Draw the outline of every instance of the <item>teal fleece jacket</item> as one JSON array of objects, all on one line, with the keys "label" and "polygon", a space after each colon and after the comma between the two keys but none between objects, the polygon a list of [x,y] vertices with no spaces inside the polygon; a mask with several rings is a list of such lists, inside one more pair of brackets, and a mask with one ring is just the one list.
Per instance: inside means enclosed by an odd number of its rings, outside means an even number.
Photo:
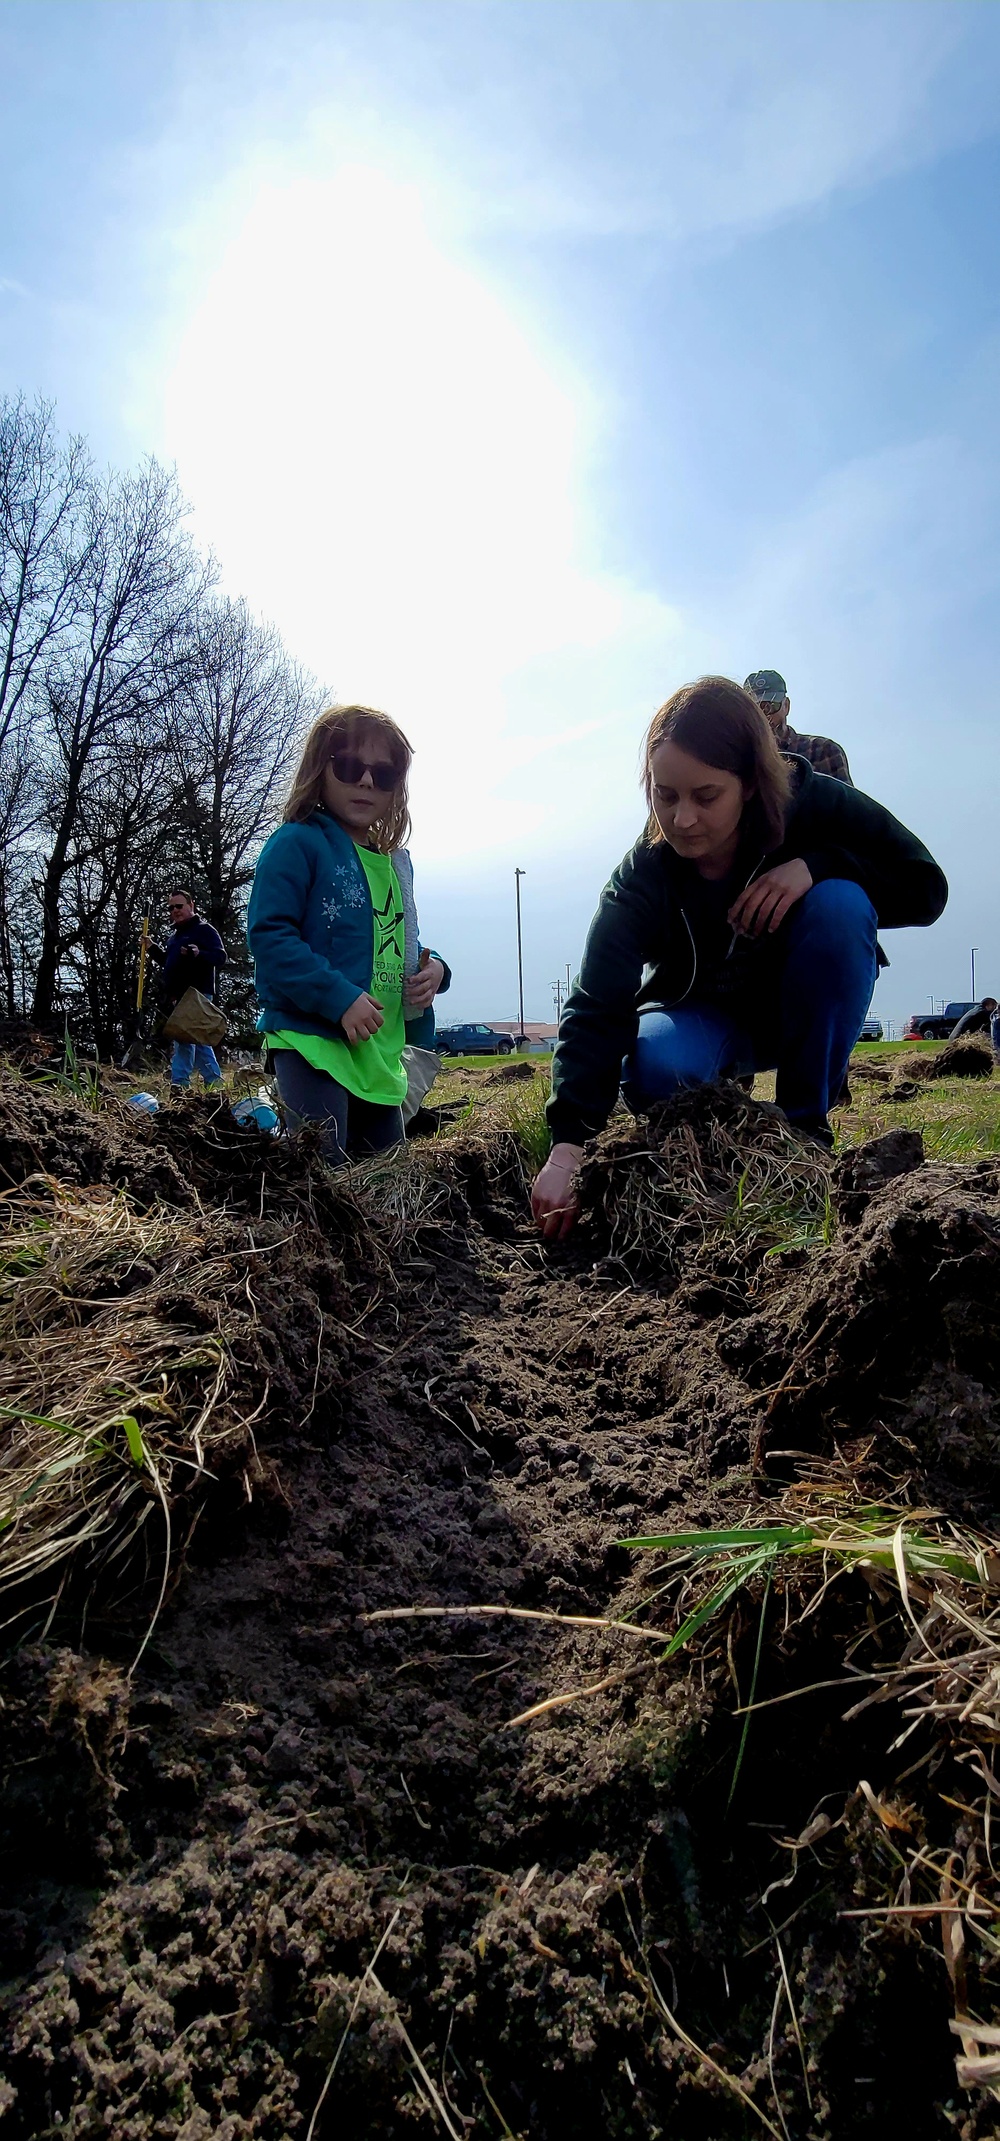
[{"label": "teal fleece jacket", "polygon": [[[368,883],[353,840],[327,812],[317,808],[307,821],[283,823],[267,840],[258,861],[249,903],[247,933],[255,967],[255,988],[262,1007],[257,1026],[263,1033],[287,1030],[342,1039],[339,1027],[344,1011],[363,992],[371,989],[374,954],[374,918]],[[400,848],[393,856],[404,908],[404,975],[415,973],[421,952],[408,851]],[[407,1043],[432,1045],[434,1026],[432,1009],[407,1022]],[[450,985],[451,974],[446,965],[440,994]]]},{"label": "teal fleece jacket", "polygon": [[[635,1042],[641,1005],[676,1006],[680,1001],[710,1000],[712,983],[692,867],[665,843],[642,837],[619,865],[604,890],[587,939],[580,974],[564,1008],[554,1057],[552,1091],[546,1114],[553,1142],[582,1143],[605,1127],[619,1092],[623,1061]],[[793,756],[793,793],[781,845],[770,852],[747,855],[746,880],[795,857],[805,859],[814,882],[846,878],[861,885],[872,902],[880,929],[933,923],[944,909],[949,892],[944,874],[919,839],[873,799]],[[744,985],[751,990],[763,977],[781,937],[740,941]]]}]

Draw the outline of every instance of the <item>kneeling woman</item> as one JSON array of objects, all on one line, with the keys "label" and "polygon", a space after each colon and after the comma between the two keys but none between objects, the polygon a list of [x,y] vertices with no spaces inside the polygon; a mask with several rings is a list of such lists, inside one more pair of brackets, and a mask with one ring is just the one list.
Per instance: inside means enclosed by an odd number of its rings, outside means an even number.
[{"label": "kneeling woman", "polygon": [[586,1140],[604,1128],[621,1087],[630,1106],[641,1109],[683,1087],[776,1067],[778,1103],[792,1124],[832,1145],[827,1112],[839,1095],[877,977],[876,929],[932,923],[947,903],[947,880],[923,845],[878,803],[793,756],[782,756],[754,698],[729,679],[707,678],[681,689],[656,713],[645,742],[644,785],[650,813],[646,833],[612,876],[590,929],[580,973],[560,1022],[548,1116],[554,1149],[533,1185],[533,1210],[545,1236],[556,1239],[571,1228],[578,1208],[572,1180]]},{"label": "kneeling woman", "polygon": [[292,1128],[308,1121],[323,1126],[325,1154],[335,1163],[385,1149],[403,1139],[401,1107],[406,1091],[403,1045],[433,1037],[432,998],[451,981],[443,960],[419,947],[410,858],[403,844],[409,833],[407,780],[412,754],[405,736],[386,715],[366,707],[328,708],[312,726],[292,785],[282,824],[265,844],[257,865],[248,913],[248,933],[262,1013],[258,1022],[273,1058],[278,1086]]}]

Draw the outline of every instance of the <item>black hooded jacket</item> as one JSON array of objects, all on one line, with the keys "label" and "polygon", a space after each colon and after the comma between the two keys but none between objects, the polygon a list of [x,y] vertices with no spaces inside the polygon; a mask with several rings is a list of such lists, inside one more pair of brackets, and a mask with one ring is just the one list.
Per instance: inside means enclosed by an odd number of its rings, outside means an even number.
[{"label": "black hooded jacket", "polygon": [[[686,1000],[717,1003],[737,995],[744,1005],[766,986],[780,956],[782,931],[761,939],[737,938],[713,904],[712,887],[666,843],[643,836],[611,876],[589,932],[579,976],[563,1012],[553,1066],[552,1094],[546,1111],[553,1142],[581,1143],[604,1128],[618,1095],[623,1060],[636,1040],[640,1007],[655,1004],[670,1008]],[[796,757],[792,759],[793,792],[781,846],[766,853],[741,852],[742,882],[794,858],[805,860],[814,882],[843,878],[858,883],[871,899],[880,929],[930,924],[942,913],[949,892],[944,874],[921,842],[877,802]]]}]

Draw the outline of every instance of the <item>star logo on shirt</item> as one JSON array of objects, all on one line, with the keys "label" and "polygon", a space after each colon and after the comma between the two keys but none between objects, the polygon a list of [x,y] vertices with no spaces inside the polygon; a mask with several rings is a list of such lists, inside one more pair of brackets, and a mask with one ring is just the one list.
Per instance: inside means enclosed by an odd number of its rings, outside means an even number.
[{"label": "star logo on shirt", "polygon": [[393,890],[390,885],[384,906],[374,908],[374,914],[379,934],[376,949],[376,958],[382,958],[388,951],[401,958],[403,954],[403,948],[399,933],[404,919],[402,906],[395,908]]}]

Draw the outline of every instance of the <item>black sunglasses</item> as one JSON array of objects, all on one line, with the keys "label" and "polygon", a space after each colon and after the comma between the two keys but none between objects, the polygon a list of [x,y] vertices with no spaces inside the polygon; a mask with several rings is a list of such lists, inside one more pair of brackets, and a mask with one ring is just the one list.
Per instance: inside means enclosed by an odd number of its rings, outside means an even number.
[{"label": "black sunglasses", "polygon": [[348,786],[359,785],[365,773],[370,773],[373,785],[378,791],[388,793],[397,787],[400,777],[394,767],[383,763],[371,764],[352,752],[338,752],[332,753],[330,762],[336,778],[341,783]]}]

